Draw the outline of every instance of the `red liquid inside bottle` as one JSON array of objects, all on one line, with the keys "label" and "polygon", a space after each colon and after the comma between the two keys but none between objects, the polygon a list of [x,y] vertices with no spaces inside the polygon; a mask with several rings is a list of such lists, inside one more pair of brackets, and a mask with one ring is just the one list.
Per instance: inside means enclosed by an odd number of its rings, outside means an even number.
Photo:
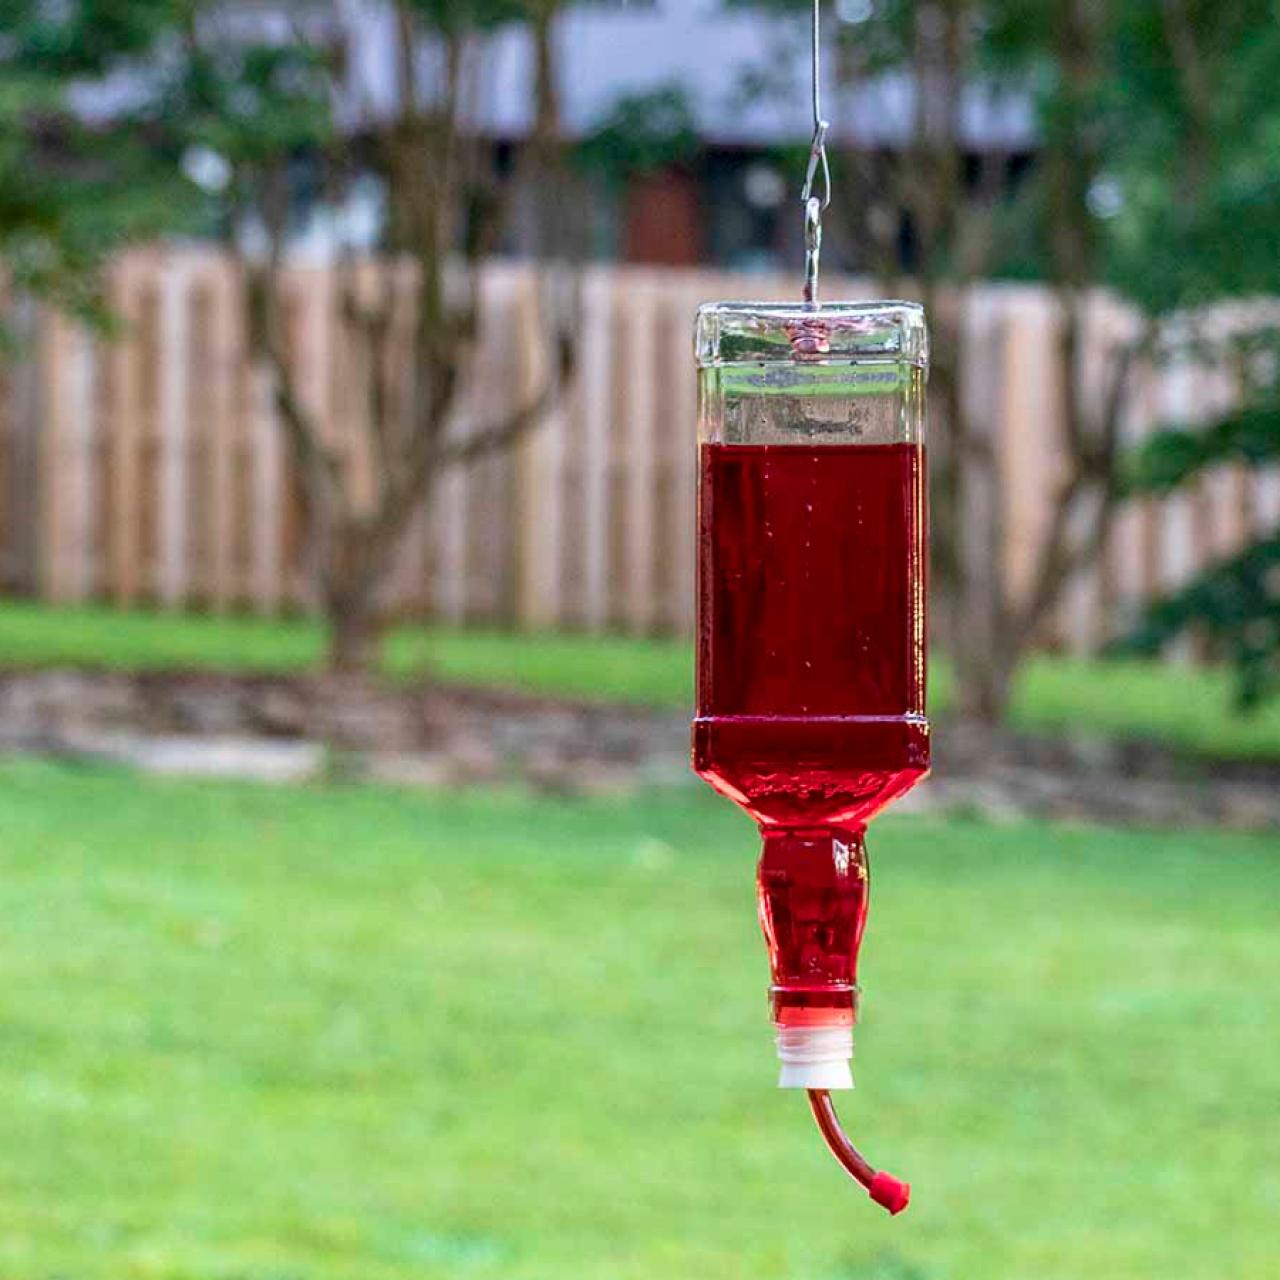
[{"label": "red liquid inside bottle", "polygon": [[866,913],[867,874],[862,834],[868,819],[920,779],[929,768],[929,730],[925,715],[925,506],[923,449],[916,444],[739,446],[712,443],[701,446],[699,679],[693,755],[698,773],[757,819],[766,837],[760,872],[761,916],[771,953],[778,1020],[850,1016],[856,986],[856,957]]},{"label": "red liquid inside bottle", "polygon": [[923,449],[913,444],[820,446],[704,444],[701,459],[701,596],[698,714],[695,726],[695,767],[710,783],[765,824],[825,823],[856,828],[913,785],[928,768],[929,745],[925,706]]}]

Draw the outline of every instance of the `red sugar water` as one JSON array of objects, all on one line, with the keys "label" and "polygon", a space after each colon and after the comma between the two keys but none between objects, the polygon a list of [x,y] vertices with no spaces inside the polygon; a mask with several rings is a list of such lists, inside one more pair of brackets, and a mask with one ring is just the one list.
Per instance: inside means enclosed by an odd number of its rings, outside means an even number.
[{"label": "red sugar water", "polygon": [[917,445],[704,445],[701,450],[699,679],[694,738],[695,769],[763,824],[836,826],[858,830],[881,808],[911,787],[929,768],[929,734],[925,714],[925,502],[923,449]]}]

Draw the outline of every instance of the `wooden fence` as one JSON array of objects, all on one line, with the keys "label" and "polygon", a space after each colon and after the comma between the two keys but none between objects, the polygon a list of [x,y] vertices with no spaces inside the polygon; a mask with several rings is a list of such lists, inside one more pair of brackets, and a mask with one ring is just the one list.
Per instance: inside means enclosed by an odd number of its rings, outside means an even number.
[{"label": "wooden fence", "polygon": [[[110,272],[110,299],[125,325],[121,337],[105,340],[50,312],[34,315],[29,355],[0,372],[0,588],[54,602],[88,601],[272,614],[314,607],[315,585],[297,484],[274,413],[269,377],[247,350],[241,281],[232,262],[214,252],[183,248],[130,253]],[[410,534],[393,587],[397,608],[459,622],[654,633],[692,628],[696,402],[690,324],[698,302],[716,297],[792,297],[795,281],[623,268],[592,268],[585,274],[578,374],[555,411],[511,453],[447,474]],[[1047,517],[1049,495],[1062,466],[1059,424],[1054,420],[1055,312],[1049,295],[1032,286],[983,286],[965,300],[971,352],[964,371],[967,395],[978,397],[1003,469],[1006,572],[1014,586],[1025,584]],[[1085,652],[1106,636],[1117,611],[1177,584],[1204,563],[1237,547],[1251,530],[1280,522],[1280,475],[1225,469],[1189,492],[1135,506],[1122,517],[1099,562],[1074,580],[1049,639]],[[354,435],[361,409],[328,269],[297,267],[288,272],[290,358],[310,408],[331,425],[336,440]],[[463,417],[516,402],[536,376],[539,314],[535,277],[528,267],[497,264],[487,269],[481,371],[465,394]],[[1142,368],[1124,433],[1134,442],[1156,421],[1195,421],[1228,403],[1235,390],[1229,372],[1178,365]],[[1122,307],[1101,295],[1092,303],[1087,368],[1102,370],[1105,352],[1135,323]],[[830,281],[828,296],[870,297],[865,283]]]}]

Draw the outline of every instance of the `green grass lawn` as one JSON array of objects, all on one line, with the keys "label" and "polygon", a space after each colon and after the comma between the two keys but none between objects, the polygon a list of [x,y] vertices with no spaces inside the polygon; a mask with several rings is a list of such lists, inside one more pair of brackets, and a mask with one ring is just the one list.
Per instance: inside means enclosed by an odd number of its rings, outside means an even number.
[{"label": "green grass lawn", "polygon": [[1276,1027],[1280,1022],[1280,846],[1274,838],[885,820],[875,832],[876,894],[867,946],[858,1089],[843,1112],[871,1155],[916,1184],[912,1210],[891,1221],[848,1184],[822,1150],[799,1096],[776,1092],[752,891],[755,833],[726,806],[693,792],[575,805],[505,792],[426,797],[375,789],[302,790],[167,782],[13,762],[0,766],[0,1274],[7,1280],[278,1280],[491,1277],[506,1280],[1083,1280],[1268,1280],[1275,1275],[1280,1169],[1276,1159]]},{"label": "green grass lawn", "polygon": [[[1280,700],[1245,718],[1233,706],[1229,673],[1138,662],[1090,662],[1038,657],[1027,664],[1018,683],[1012,714],[1015,725],[1031,729],[1073,729],[1096,734],[1152,737],[1192,751],[1224,756],[1280,758]],[[311,622],[125,613],[99,609],[58,610],[12,601],[0,603],[0,666],[65,664],[143,670],[183,667],[251,671],[297,671],[315,667],[322,652],[322,631]],[[655,706],[686,707],[691,699],[692,658],[689,646],[681,642],[541,634],[533,636],[414,627],[397,631],[386,644],[386,670],[405,678],[428,670],[449,681],[503,685],[571,697],[619,699]],[[944,710],[950,699],[950,677],[944,663],[936,665],[932,709]]]}]

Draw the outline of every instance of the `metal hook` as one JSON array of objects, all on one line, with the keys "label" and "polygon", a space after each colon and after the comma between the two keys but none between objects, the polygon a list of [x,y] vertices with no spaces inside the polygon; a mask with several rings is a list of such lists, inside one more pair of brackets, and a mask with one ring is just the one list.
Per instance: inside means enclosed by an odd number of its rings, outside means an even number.
[{"label": "metal hook", "polygon": [[821,201],[816,197],[811,196],[805,203],[805,240],[806,254],[804,296],[805,303],[815,307],[818,302],[818,288],[822,240]]},{"label": "metal hook", "polygon": [[801,197],[802,203],[807,205],[812,196],[814,183],[820,168],[822,173],[823,183],[823,192],[820,203],[822,212],[826,210],[831,202],[831,176],[825,144],[830,125],[828,121],[819,121],[815,128],[806,175]]},{"label": "metal hook", "polygon": [[[805,231],[806,261],[804,297],[807,304],[817,305],[822,233],[821,219],[832,200],[831,176],[826,147],[830,124],[822,115],[821,88],[821,0],[814,0],[812,30],[812,98],[814,131],[801,199],[805,212]],[[814,196],[814,187],[820,171],[822,182],[821,195]]]}]

